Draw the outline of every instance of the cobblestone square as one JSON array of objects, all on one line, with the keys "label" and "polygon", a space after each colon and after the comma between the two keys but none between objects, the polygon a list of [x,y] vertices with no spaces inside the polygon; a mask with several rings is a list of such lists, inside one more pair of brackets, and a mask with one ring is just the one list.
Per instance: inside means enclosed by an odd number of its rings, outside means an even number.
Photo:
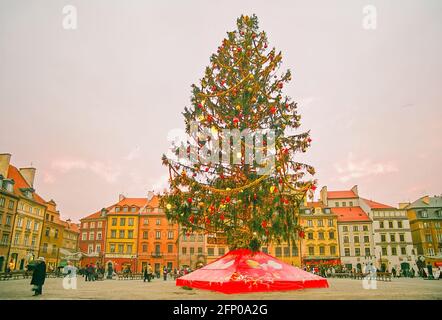
[{"label": "cobblestone square", "polygon": [[314,289],[282,292],[239,294],[230,295],[197,289],[188,290],[175,286],[175,281],[169,280],[156,279],[149,283],[141,280],[110,280],[90,282],[85,282],[83,278],[79,276],[76,290],[64,290],[61,278],[53,278],[47,279],[43,289],[43,296],[33,297],[29,279],[0,281],[0,299],[66,299],[93,300],[97,299],[114,300],[130,299],[139,300],[209,300],[216,299],[259,300],[264,299],[277,300],[281,299],[306,300],[367,300],[398,300],[403,299],[436,300],[442,299],[442,282],[438,280],[425,280],[418,278],[394,279],[390,282],[377,281],[377,290],[365,290],[361,280],[345,279],[328,279],[330,288],[324,289]]}]

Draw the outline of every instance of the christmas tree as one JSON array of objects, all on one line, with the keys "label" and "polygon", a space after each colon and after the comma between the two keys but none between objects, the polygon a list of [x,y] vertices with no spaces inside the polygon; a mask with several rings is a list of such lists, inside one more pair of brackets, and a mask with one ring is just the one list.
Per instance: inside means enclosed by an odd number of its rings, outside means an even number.
[{"label": "christmas tree", "polygon": [[192,85],[191,106],[184,109],[185,127],[189,140],[173,146],[169,155],[163,155],[163,164],[168,167],[170,188],[160,199],[169,219],[180,224],[185,233],[203,232],[210,235],[221,234],[225,236],[230,249],[247,248],[257,252],[262,244],[286,242],[290,243],[304,233],[298,222],[299,208],[309,190],[314,190],[316,182],[312,177],[315,172],[313,167],[296,160],[296,154],[307,150],[311,143],[309,132],[297,133],[301,117],[298,113],[296,103],[282,93],[285,84],[291,80],[291,71],[279,72],[282,60],[281,53],[269,48],[266,33],[259,30],[257,16],[240,16],[237,20],[237,30],[230,32],[212,56],[199,85]]}]

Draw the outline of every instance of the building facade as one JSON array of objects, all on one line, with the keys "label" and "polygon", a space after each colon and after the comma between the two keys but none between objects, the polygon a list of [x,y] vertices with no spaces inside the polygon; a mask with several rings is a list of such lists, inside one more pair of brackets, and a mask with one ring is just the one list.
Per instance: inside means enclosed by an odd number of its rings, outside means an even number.
[{"label": "building facade", "polygon": [[72,223],[70,219],[63,221],[64,226],[62,246],[60,250],[60,265],[66,265],[68,260],[72,262],[75,265],[79,265],[81,257],[81,253],[79,251],[79,238],[80,230],[78,224]]},{"label": "building facade", "polygon": [[412,235],[412,239],[417,252],[417,255],[424,258],[426,262],[434,265],[442,263],[442,196],[435,196],[433,197],[425,196],[405,206],[410,223],[410,227]]},{"label": "building facade", "polygon": [[165,266],[170,269],[178,268],[178,239],[179,235],[178,224],[173,223],[167,219],[164,209],[159,207],[159,197],[149,193],[146,204],[140,211],[139,220],[138,258],[137,271],[141,272],[149,263],[155,272],[161,272],[161,269]]},{"label": "building facade", "polygon": [[81,258],[80,265],[83,267],[89,264],[100,265],[98,264],[104,265],[104,255],[107,225],[107,211],[113,207],[104,208],[99,211],[80,219],[80,223],[78,244],[78,248],[81,253]]},{"label": "building facade", "polygon": [[374,241],[376,262],[378,270],[391,272],[393,268],[397,271],[401,270],[404,271],[413,269],[417,274],[418,270],[416,263],[417,255],[415,255],[410,226],[406,210],[402,209],[398,209],[388,205],[366,199],[362,199],[370,209],[369,215],[373,222]]},{"label": "building facade", "polygon": [[[207,264],[207,236],[203,233],[196,233],[188,234],[180,227],[179,237],[178,244],[178,268],[185,268],[190,267],[191,269],[195,269],[202,266]],[[215,245],[213,242],[212,245],[213,251],[211,251],[212,255],[211,259],[215,258],[215,254],[219,256],[219,251],[215,249]]]}]

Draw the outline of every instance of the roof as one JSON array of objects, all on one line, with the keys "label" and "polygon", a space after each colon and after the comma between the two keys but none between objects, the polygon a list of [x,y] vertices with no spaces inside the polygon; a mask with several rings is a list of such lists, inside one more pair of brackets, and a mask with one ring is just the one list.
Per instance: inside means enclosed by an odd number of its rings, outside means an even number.
[{"label": "roof", "polygon": [[[32,188],[26,181],[20,172],[15,166],[11,165],[9,165],[8,172],[8,179],[13,179],[14,181],[14,185],[13,189],[15,194],[23,197],[26,198],[25,196],[20,189],[25,189]],[[32,193],[33,199],[35,201],[43,205],[46,205],[46,201],[42,198],[35,192]]]},{"label": "roof", "polygon": [[308,202],[306,203],[306,207],[311,208],[325,208],[325,206],[321,201],[318,201],[314,202]]},{"label": "roof", "polygon": [[364,198],[360,198],[372,209],[395,209],[394,207],[384,204],[370,200]]},{"label": "roof", "polygon": [[328,191],[327,194],[327,199],[344,199],[353,198],[357,198],[357,195],[351,190],[347,191]]},{"label": "roof", "polygon": [[336,214],[338,222],[367,222],[371,221],[367,214],[363,211],[361,207],[338,207],[334,208],[331,208],[332,213]]},{"label": "roof", "polygon": [[65,224],[65,229],[73,232],[79,233],[80,231],[79,225],[76,224],[71,222],[63,221],[64,226]]},{"label": "roof", "polygon": [[433,196],[435,197],[424,196],[415,201],[406,207],[407,209],[420,208],[442,208],[442,196]]}]

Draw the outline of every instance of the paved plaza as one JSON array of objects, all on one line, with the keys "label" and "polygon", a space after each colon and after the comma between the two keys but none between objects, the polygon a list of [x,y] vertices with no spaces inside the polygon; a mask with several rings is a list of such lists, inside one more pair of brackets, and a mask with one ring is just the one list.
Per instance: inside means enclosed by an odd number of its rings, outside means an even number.
[{"label": "paved plaza", "polygon": [[394,279],[390,282],[377,281],[377,290],[370,290],[364,289],[361,280],[345,279],[328,279],[329,289],[313,289],[283,292],[243,294],[228,295],[220,293],[196,289],[188,290],[175,286],[175,281],[171,280],[165,281],[161,279],[156,279],[149,283],[145,283],[141,280],[110,280],[90,282],[85,282],[83,278],[79,276],[76,290],[67,290],[63,288],[62,279],[47,279],[43,292],[43,296],[32,297],[31,287],[28,279],[0,281],[0,299],[108,299],[112,300],[131,299],[141,300],[148,299],[175,299],[184,300],[191,299],[195,300],[226,299],[251,300],[270,299],[291,299],[295,300],[328,299],[346,300],[371,299],[377,300],[384,299],[423,299],[438,300],[442,299],[442,280],[404,279]]}]

